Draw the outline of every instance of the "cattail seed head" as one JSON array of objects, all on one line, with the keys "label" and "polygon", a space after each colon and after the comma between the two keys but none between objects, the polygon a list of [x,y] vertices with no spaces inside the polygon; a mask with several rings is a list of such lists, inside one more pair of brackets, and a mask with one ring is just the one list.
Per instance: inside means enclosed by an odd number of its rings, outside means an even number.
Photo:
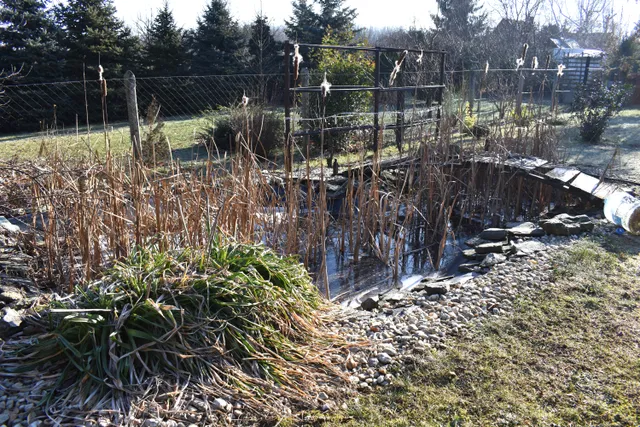
[{"label": "cattail seed head", "polygon": [[321,85],[321,91],[323,99],[330,93],[331,83],[328,82],[326,72],[324,74],[324,79]]},{"label": "cattail seed head", "polygon": [[98,67],[99,79],[99,81],[101,81],[103,80],[103,76],[104,70],[102,66],[100,64]]},{"label": "cattail seed head", "polygon": [[392,86],[396,78],[398,73],[401,71],[401,67],[404,60],[408,53],[408,51],[404,50],[401,55],[399,59],[395,61],[395,65],[390,77],[389,84],[389,86]]},{"label": "cattail seed head", "polygon": [[564,76],[563,75],[565,67],[566,68],[563,64],[559,64],[558,67],[558,71],[557,73],[558,77]]},{"label": "cattail seed head", "polygon": [[538,59],[537,56],[534,56],[532,60],[532,67],[533,69],[537,69],[539,65]]},{"label": "cattail seed head", "polygon": [[303,57],[302,56],[299,52],[299,46],[298,44],[294,44],[293,66],[294,68],[293,72],[294,74],[294,81],[296,81],[299,75],[299,69],[300,65],[303,61]]},{"label": "cattail seed head", "polygon": [[484,72],[485,75],[488,74],[489,68],[489,63],[490,62],[486,61]]}]

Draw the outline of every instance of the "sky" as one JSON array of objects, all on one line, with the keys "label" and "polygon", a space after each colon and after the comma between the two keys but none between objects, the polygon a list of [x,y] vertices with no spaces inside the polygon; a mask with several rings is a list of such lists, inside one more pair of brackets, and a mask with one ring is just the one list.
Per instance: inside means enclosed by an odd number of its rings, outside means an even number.
[{"label": "sky", "polygon": [[[429,27],[431,23],[430,15],[437,11],[437,0],[346,0],[346,6],[357,8],[358,16],[355,22],[356,26],[363,28],[408,27],[414,25],[418,27]],[[290,18],[292,11],[291,0],[227,0],[234,19],[242,23],[250,22],[261,9],[270,20],[272,26],[284,26],[284,20]],[[113,0],[119,15],[133,28],[138,18],[151,16],[152,11],[161,7],[165,0]],[[202,12],[209,0],[168,0],[171,8],[178,23],[185,28],[195,28],[197,18]],[[628,31],[632,29],[634,23],[640,21],[640,5],[639,0],[614,0],[613,4],[619,14],[624,17],[624,24]],[[489,6],[484,7],[490,14],[493,9]],[[572,0],[567,0],[567,5],[571,5]]]},{"label": "sky", "polygon": [[[386,0],[347,0],[346,5],[357,8],[358,14],[356,25],[360,27],[408,27],[416,21],[416,26],[427,26],[431,23],[429,15],[437,10],[436,0],[394,0],[390,2]],[[274,26],[284,25],[284,20],[289,18],[292,13],[291,0],[227,0],[233,17],[241,23],[252,21],[261,8]],[[134,24],[138,16],[149,16],[152,10],[160,8],[165,0],[113,0],[121,18],[130,25]],[[169,4],[178,23],[187,29],[195,26],[197,17],[205,8],[208,0],[169,0]],[[394,7],[387,7],[390,3]]]}]

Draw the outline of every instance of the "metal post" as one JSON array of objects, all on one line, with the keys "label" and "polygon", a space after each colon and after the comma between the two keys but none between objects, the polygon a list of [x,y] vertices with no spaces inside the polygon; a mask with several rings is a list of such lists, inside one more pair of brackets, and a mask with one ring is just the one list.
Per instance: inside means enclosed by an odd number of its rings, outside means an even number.
[{"label": "metal post", "polygon": [[558,102],[557,96],[557,92],[559,85],[560,80],[560,76],[556,74],[556,76],[553,83],[552,90],[551,111],[551,113],[555,113]]},{"label": "metal post", "polygon": [[[404,91],[398,91],[396,99],[396,130],[395,128],[396,145],[400,154],[402,154],[403,143],[404,137],[404,126],[405,96]],[[398,86],[403,86],[403,74],[401,73],[397,76]]]},{"label": "metal post", "polygon": [[136,79],[134,73],[130,71],[127,71],[124,76],[129,125],[130,127],[130,135],[133,147],[134,160],[137,161],[142,159],[141,154],[141,141],[138,109],[136,85]]},{"label": "metal post", "polygon": [[585,86],[588,82],[589,72],[591,60],[591,57],[587,55],[586,60],[584,72],[583,83]]},{"label": "metal post", "polygon": [[380,60],[381,52],[379,48],[376,48],[375,58],[374,81],[374,87],[377,89],[374,93],[374,127],[373,144],[373,148],[374,152],[377,152],[379,148],[379,115],[380,93],[378,89],[380,88]]},{"label": "metal post", "polygon": [[524,88],[525,78],[524,73],[520,70],[519,75],[518,86],[516,95],[516,99],[515,112],[517,118],[521,117],[522,111],[523,92]]},{"label": "metal post", "polygon": [[468,94],[469,112],[470,115],[473,116],[476,92],[476,73],[472,70],[470,70],[469,73]]},{"label": "metal post", "polygon": [[290,63],[291,45],[289,41],[284,41],[284,97],[285,121],[285,133],[284,137],[285,149],[285,171],[288,175],[291,166],[289,160],[290,155],[291,121],[291,109],[290,84]]},{"label": "metal post", "polygon": [[[442,107],[443,103],[444,89],[440,88],[438,91],[438,95],[437,100],[438,104],[438,108],[436,116],[437,121],[436,122],[436,138],[438,138],[440,134],[441,121],[442,117]],[[445,68],[446,52],[442,52],[441,54],[439,83],[441,86],[444,85],[445,75]]]}]

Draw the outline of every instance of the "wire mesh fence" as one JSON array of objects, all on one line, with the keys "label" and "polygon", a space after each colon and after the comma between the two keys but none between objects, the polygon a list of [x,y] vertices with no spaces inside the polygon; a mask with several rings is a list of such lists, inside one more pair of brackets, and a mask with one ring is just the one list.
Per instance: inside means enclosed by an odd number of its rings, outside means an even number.
[{"label": "wire mesh fence", "polygon": [[[10,84],[5,86],[2,101],[0,105],[0,132],[5,133],[14,132],[74,129],[78,126],[103,124],[103,120],[113,123],[127,120],[127,111],[124,84],[124,79],[111,79],[107,81],[106,112],[102,107],[102,97],[100,81],[77,81],[30,84]],[[140,113],[142,116],[154,98],[161,107],[160,112],[161,119],[174,120],[197,118],[207,111],[238,104],[244,95],[259,103],[278,104],[281,96],[282,76],[275,74],[267,75],[239,75],[137,78]]]},{"label": "wire mesh fence", "polygon": [[[359,126],[358,137],[371,132],[377,114],[383,136],[388,135],[387,143],[402,138],[398,127],[415,125],[420,127],[415,135],[422,137],[424,132],[431,132],[438,119],[437,91],[417,88],[426,85],[437,85],[441,79],[437,59],[415,52],[405,58],[400,73],[393,73],[400,52],[383,52],[380,59],[379,87],[403,86],[416,89],[403,91],[379,91],[379,104],[377,112],[372,103],[373,93],[361,93],[362,99],[354,103],[352,93],[332,90],[328,98],[336,108],[327,111],[320,92],[295,93],[293,109],[293,130],[297,132],[317,132],[322,126],[331,139],[332,129],[348,126]],[[233,75],[153,77],[137,78],[138,112],[144,125],[147,109],[154,101],[159,107],[158,119],[164,121],[173,146],[191,146],[196,142],[198,133],[214,128],[220,115],[228,114],[223,107],[237,106],[246,95],[253,104],[267,105],[284,120],[284,74],[241,74]],[[520,102],[529,118],[540,118],[553,109],[554,90],[563,95],[570,83],[583,78],[588,69],[591,77],[602,70],[593,61],[590,68],[583,63],[564,69],[564,76],[558,76],[558,69],[501,69],[445,71],[443,77],[446,88],[441,116],[451,122],[449,128],[458,126],[468,114],[476,117],[471,123],[486,124],[516,120],[516,105]],[[0,134],[9,135],[21,132],[42,132],[59,135],[75,133],[77,129],[102,129],[104,122],[121,131],[120,139],[126,139],[127,106],[123,79],[109,79],[106,100],[103,108],[100,82],[94,80],[28,84],[6,84],[0,102]],[[324,70],[301,70],[294,87],[306,86],[318,88],[326,76]],[[358,75],[358,86],[372,88],[376,86],[376,75],[372,70]],[[330,70],[326,77],[337,88],[354,76]],[[373,61],[374,53],[367,52],[364,60]]]}]

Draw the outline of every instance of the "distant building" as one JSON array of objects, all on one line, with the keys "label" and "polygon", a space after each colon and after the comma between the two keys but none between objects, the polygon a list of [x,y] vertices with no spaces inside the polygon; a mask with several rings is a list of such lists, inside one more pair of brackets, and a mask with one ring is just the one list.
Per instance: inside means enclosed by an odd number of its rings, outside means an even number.
[{"label": "distant building", "polygon": [[[551,40],[556,47],[552,50],[552,57],[558,64],[562,64],[566,67],[558,87],[559,102],[567,103],[572,101],[574,91],[577,85],[585,83],[597,77],[602,75],[604,62],[606,55],[605,51],[595,48],[590,48],[580,44],[575,38],[551,38]],[[583,34],[583,39],[588,40],[599,40],[600,38],[594,36],[590,38]]]}]

